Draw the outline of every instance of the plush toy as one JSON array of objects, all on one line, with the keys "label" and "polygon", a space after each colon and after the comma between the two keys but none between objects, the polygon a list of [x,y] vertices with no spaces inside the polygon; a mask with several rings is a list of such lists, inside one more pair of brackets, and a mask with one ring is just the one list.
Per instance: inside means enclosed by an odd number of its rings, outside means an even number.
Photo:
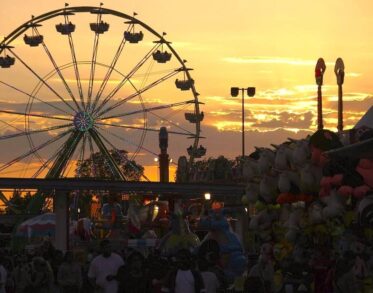
[{"label": "plush toy", "polygon": [[159,248],[164,255],[174,255],[178,250],[183,249],[194,250],[200,245],[200,241],[197,235],[190,231],[188,221],[186,221],[181,213],[172,214],[171,229],[167,234],[163,236],[159,244]]},{"label": "plush toy", "polygon": [[258,161],[249,157],[247,157],[246,159],[245,157],[242,167],[242,176],[245,181],[248,182],[252,181],[259,177],[259,172]]},{"label": "plush toy", "polygon": [[291,204],[282,204],[279,212],[279,216],[278,220],[280,225],[284,225],[288,220],[291,213]]},{"label": "plush toy", "polygon": [[259,192],[259,185],[258,183],[250,182],[246,185],[245,191],[245,195],[246,197],[248,202],[253,203],[257,201],[258,200]]},{"label": "plush toy", "polygon": [[277,189],[278,183],[278,178],[276,174],[264,174],[260,182],[259,187],[259,194],[262,199],[264,199],[265,202],[270,204],[274,202],[277,196],[278,192],[278,187]]},{"label": "plush toy", "polygon": [[368,227],[373,227],[373,194],[370,194],[361,200],[358,205],[357,209],[357,213],[358,221],[361,226]]},{"label": "plush toy", "polygon": [[219,211],[213,211],[209,213],[209,216],[201,218],[200,222],[199,224],[201,228],[208,229],[209,231],[202,243],[210,239],[212,239],[218,242],[222,258],[222,262],[223,268],[228,278],[233,278],[242,275],[246,267],[246,260],[242,246],[236,234],[232,232],[232,230],[229,224],[227,219],[224,215],[224,209]]},{"label": "plush toy", "polygon": [[299,190],[300,182],[300,177],[298,173],[298,172],[288,170],[286,171],[282,171],[279,176],[278,183],[278,188],[280,192],[280,193],[276,200],[278,204],[290,203],[302,200],[299,196],[300,196],[300,188]]},{"label": "plush toy", "polygon": [[310,159],[311,154],[309,144],[309,139],[307,138],[308,139],[294,140],[290,139],[294,145],[294,151],[293,149],[291,160],[293,169],[299,169],[307,163]]},{"label": "plush toy", "polygon": [[319,224],[323,222],[324,221],[323,214],[323,206],[320,201],[315,201],[309,206],[308,210],[308,214],[309,220],[311,224]]},{"label": "plush toy", "polygon": [[275,154],[273,150],[266,148],[257,148],[256,146],[256,150],[260,152],[259,153],[258,166],[260,175],[262,175],[268,173],[271,169],[273,167],[275,158]]},{"label": "plush toy", "polygon": [[249,229],[250,229],[256,232],[262,241],[269,241],[271,240],[272,228],[271,230],[273,219],[274,221],[277,217],[277,213],[274,211],[269,209],[269,208],[265,208],[261,210],[256,214],[256,215],[251,218],[249,225]]},{"label": "plush toy", "polygon": [[355,277],[361,280],[365,278],[368,274],[368,270],[367,265],[364,258],[364,253],[366,249],[364,242],[359,239],[357,239],[353,242],[352,247],[352,251],[354,252],[355,256],[355,263],[353,269]]},{"label": "plush toy", "polygon": [[338,195],[337,191],[336,190],[332,190],[330,196],[325,197],[321,198],[321,201],[327,206],[323,209],[322,214],[324,219],[327,219],[339,216],[343,216],[345,209],[344,199]]},{"label": "plush toy", "polygon": [[300,189],[302,193],[308,195],[317,194],[319,190],[320,182],[320,181],[322,177],[322,171],[320,167],[315,166],[310,163],[306,163],[300,171]]},{"label": "plush toy", "polygon": [[285,227],[288,229],[286,234],[285,235],[285,239],[292,243],[296,243],[295,242],[299,233],[301,233],[300,224],[304,211],[304,207],[295,207],[289,216],[289,220],[285,223]]},{"label": "plush toy", "polygon": [[276,150],[275,154],[274,167],[275,168],[279,170],[289,170],[291,167],[293,150],[291,147],[291,143],[289,142],[285,142],[284,144],[278,145],[271,144],[275,149]]}]

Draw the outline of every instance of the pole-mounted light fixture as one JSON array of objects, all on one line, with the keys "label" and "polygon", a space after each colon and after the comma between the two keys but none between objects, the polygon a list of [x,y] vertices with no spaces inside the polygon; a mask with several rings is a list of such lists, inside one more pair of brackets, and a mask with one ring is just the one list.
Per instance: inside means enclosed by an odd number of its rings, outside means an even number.
[{"label": "pole-mounted light fixture", "polygon": [[245,119],[244,102],[245,90],[249,97],[251,97],[255,96],[256,90],[256,88],[254,87],[241,88],[237,87],[231,87],[231,96],[233,97],[237,97],[239,93],[240,90],[242,94],[242,158],[246,157],[245,156]]}]

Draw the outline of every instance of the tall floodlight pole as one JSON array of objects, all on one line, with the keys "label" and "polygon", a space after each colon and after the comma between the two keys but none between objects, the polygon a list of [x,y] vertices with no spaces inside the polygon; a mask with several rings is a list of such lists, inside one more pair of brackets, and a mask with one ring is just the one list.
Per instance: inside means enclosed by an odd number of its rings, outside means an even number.
[{"label": "tall floodlight pole", "polygon": [[235,87],[231,87],[231,96],[233,97],[237,97],[239,93],[240,90],[242,94],[242,159],[244,159],[245,155],[245,109],[244,107],[245,103],[244,99],[245,95],[245,91],[246,91],[248,96],[251,97],[255,96],[255,91],[256,91],[255,87],[241,88]]},{"label": "tall floodlight pole", "polygon": [[345,66],[343,60],[339,57],[336,61],[335,67],[334,71],[336,75],[338,87],[338,127],[337,125],[338,132],[342,132],[343,130],[343,91],[342,86],[344,82],[345,70]]},{"label": "tall floodlight pole", "polygon": [[326,66],[323,58],[319,58],[316,65],[315,70],[315,75],[316,83],[318,86],[318,90],[317,95],[318,93],[317,102],[317,111],[318,117],[317,121],[318,125],[318,130],[324,129],[323,128],[323,122],[322,101],[322,94],[323,76],[325,72],[326,68]]}]

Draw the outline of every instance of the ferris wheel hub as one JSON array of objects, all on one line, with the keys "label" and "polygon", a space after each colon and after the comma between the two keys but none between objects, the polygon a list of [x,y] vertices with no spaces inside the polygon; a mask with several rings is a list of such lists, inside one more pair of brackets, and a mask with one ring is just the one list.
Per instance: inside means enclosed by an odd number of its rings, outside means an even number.
[{"label": "ferris wheel hub", "polygon": [[83,132],[85,132],[93,128],[94,122],[94,121],[90,114],[84,111],[80,112],[78,112],[75,116],[73,122],[76,129],[77,130]]}]

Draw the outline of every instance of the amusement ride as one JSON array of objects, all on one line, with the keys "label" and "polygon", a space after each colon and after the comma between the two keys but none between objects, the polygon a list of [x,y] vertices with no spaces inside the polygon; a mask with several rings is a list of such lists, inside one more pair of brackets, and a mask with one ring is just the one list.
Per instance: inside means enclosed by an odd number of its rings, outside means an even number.
[{"label": "amusement ride", "polygon": [[[159,33],[137,18],[137,14],[130,15],[103,7],[102,2],[99,7],[70,7],[67,3],[64,8],[35,16],[12,31],[0,44],[0,76],[1,100],[0,121],[1,125],[0,146],[4,151],[0,171],[0,177],[20,177],[53,179],[71,177],[80,177],[78,166],[81,161],[94,158],[94,153],[101,153],[115,180],[128,180],[121,167],[113,158],[112,153],[116,152],[126,161],[150,162],[158,155],[158,136],[161,127],[166,127],[169,135],[178,137],[176,149],[181,152],[184,146],[190,162],[205,155],[206,149],[199,145],[203,114],[191,70],[166,38],[166,33]],[[30,205],[31,213],[39,212],[40,204]],[[95,178],[95,161],[91,172]],[[44,196],[39,192],[40,198],[37,202],[41,203]],[[123,149],[129,156],[123,156]]]}]

